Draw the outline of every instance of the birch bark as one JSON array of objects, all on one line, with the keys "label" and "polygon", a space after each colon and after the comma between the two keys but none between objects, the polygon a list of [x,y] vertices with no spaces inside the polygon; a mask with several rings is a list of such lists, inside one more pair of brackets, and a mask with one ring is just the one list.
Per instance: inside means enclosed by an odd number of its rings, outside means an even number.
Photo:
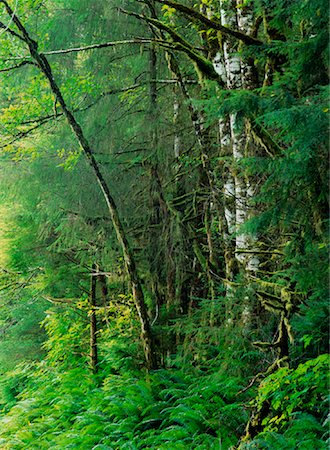
[{"label": "birch bark", "polygon": [[[93,373],[97,373],[98,369],[98,358],[97,335],[97,329],[96,306],[96,295],[97,277],[91,275],[91,283],[89,305],[90,309],[89,313],[90,329],[90,362]],[[96,266],[97,265],[93,264],[92,269],[93,273],[96,269]]]},{"label": "birch bark", "polygon": [[[254,272],[258,270],[259,260],[257,256],[250,251],[253,250],[254,239],[246,233],[241,231],[241,228],[245,223],[249,217],[250,200],[254,194],[254,189],[251,182],[247,178],[240,167],[240,163],[243,157],[246,156],[249,140],[245,122],[242,127],[238,122],[237,114],[234,113],[229,115],[229,130],[227,125],[223,119],[220,123],[220,129],[221,141],[224,145],[230,140],[232,155],[232,171],[227,175],[224,186],[224,195],[227,206],[226,211],[226,218],[229,232],[235,230],[236,235],[235,250],[235,257],[243,269],[247,272]],[[244,63],[238,55],[237,41],[227,37],[223,44],[224,63],[227,89],[232,90],[244,88],[247,89],[253,87],[253,69],[248,61]],[[252,15],[249,10],[241,9],[236,1],[228,2],[220,1],[221,24],[233,28],[238,28],[248,33],[251,31],[252,23]],[[229,199],[234,196],[235,200],[235,212],[229,207],[230,203]],[[222,74],[224,69],[218,69]],[[244,253],[245,250],[249,250],[249,253]]]}]

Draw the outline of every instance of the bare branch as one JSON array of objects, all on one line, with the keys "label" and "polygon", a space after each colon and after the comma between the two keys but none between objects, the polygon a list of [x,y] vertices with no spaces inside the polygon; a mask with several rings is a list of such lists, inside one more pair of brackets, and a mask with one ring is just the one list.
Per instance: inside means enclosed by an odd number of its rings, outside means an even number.
[{"label": "bare branch", "polygon": [[[0,23],[0,29],[2,29],[10,34],[15,37],[19,39],[24,41],[24,38],[20,35],[14,31],[9,28],[8,26],[1,22]],[[1,0],[0,0],[1,3],[5,3]]]},{"label": "bare branch", "polygon": [[50,56],[48,55],[66,54],[76,52],[89,51],[87,50],[99,49],[117,46],[120,45],[143,44],[152,42],[152,40],[150,39],[138,38],[137,38],[129,40],[115,41],[96,44],[92,44],[84,47],[79,47],[64,49],[54,50],[52,51],[42,52],[43,56],[44,55]]},{"label": "bare branch", "polygon": [[[136,38],[128,40],[116,41],[101,43],[88,45],[88,46],[63,49],[42,52],[43,55],[49,56],[61,54],[66,54],[70,53],[81,52],[91,50],[118,46],[122,45],[143,44],[151,44],[156,43],[162,46],[171,47],[171,43],[160,39],[140,38]],[[201,48],[193,47],[197,50],[202,50]]]},{"label": "bare branch", "polygon": [[7,68],[1,69],[0,68],[0,73],[7,72],[20,68],[26,65],[31,65],[36,66],[36,64],[32,61],[27,61],[25,60],[16,65]]},{"label": "bare branch", "polygon": [[245,250],[241,249],[243,250],[235,250],[235,253],[238,254],[256,254],[273,255],[278,255],[282,256],[285,254],[282,252],[278,251],[274,250],[274,251],[250,250]]},{"label": "bare branch", "polygon": [[45,123],[49,121],[50,117],[51,116],[49,116],[42,119],[41,119],[39,123],[33,127],[32,127],[25,131],[23,131],[14,136],[12,140],[0,146],[0,150],[4,149],[4,148],[8,147],[23,138],[24,138],[39,128]]}]

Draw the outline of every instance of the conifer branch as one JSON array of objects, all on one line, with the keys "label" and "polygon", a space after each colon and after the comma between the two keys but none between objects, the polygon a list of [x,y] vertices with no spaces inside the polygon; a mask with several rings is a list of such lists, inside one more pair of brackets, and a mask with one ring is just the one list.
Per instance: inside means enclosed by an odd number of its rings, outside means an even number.
[{"label": "conifer branch", "polygon": [[[14,136],[12,140],[0,146],[0,150],[6,148],[18,141],[26,137],[35,131],[43,125],[54,119],[64,118],[64,113],[59,111],[55,117],[53,113],[46,116],[30,119],[26,121],[20,123],[20,125],[25,125],[36,124],[36,125],[26,130],[21,132]],[[97,104],[103,97],[114,94],[125,92],[136,89],[144,84],[142,83],[123,88],[115,89],[102,93],[99,98],[95,101],[82,108],[77,108],[72,111],[76,113],[79,112],[83,112],[91,108]]]},{"label": "conifer branch", "polygon": [[[145,81],[147,82],[137,83],[133,85],[116,89],[114,89],[101,93],[99,97],[93,102],[81,108],[77,108],[73,109],[73,113],[82,112],[86,111],[94,106],[103,98],[107,96],[114,95],[127,92],[132,91],[141,87],[149,83],[149,81]],[[64,113],[59,111],[55,117],[53,113],[46,116],[31,119],[21,122],[20,125],[26,125],[38,123],[42,122],[42,124],[54,119],[58,119],[64,117]],[[157,80],[150,80],[160,84],[177,84],[179,80],[173,79],[167,79]],[[31,129],[21,133],[19,135],[15,136],[15,140],[24,137],[26,137],[29,133],[35,131],[36,127],[31,128]],[[197,80],[185,80],[185,83],[190,84],[197,84]],[[0,148],[3,148],[11,144],[7,142],[7,144]]]}]

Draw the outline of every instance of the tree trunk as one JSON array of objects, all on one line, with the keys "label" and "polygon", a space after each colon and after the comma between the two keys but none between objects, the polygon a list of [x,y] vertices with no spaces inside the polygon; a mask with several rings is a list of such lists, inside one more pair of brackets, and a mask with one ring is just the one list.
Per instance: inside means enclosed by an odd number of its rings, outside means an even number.
[{"label": "tree trunk", "polygon": [[[91,277],[91,283],[89,303],[89,309],[90,331],[90,362],[93,373],[97,373],[98,369],[98,359],[97,336],[97,332],[96,303],[96,295],[97,277],[93,276],[93,273],[92,273]],[[92,272],[96,269],[96,265],[94,263],[92,267]]]},{"label": "tree trunk", "polygon": [[[259,265],[259,258],[252,252],[242,254],[242,250],[253,250],[255,240],[245,232],[240,231],[241,227],[245,224],[250,215],[249,210],[251,197],[254,193],[254,189],[251,181],[247,179],[239,164],[246,153],[249,142],[249,137],[247,131],[247,126],[244,122],[243,125],[238,124],[237,114],[230,114],[229,119],[229,130],[225,123],[222,124],[222,134],[229,133],[232,151],[233,166],[225,184],[225,199],[234,195],[235,201],[235,229],[236,233],[235,256],[245,272],[257,272]],[[226,75],[226,80],[227,88],[231,90],[243,88],[248,89],[255,87],[255,82],[254,71],[249,61],[243,63],[237,54],[237,42],[229,37],[223,44],[224,63]],[[251,23],[252,17],[248,9],[244,8],[244,11],[237,7],[236,1],[232,1],[228,7],[224,2],[220,2],[221,6],[221,21],[222,25],[234,28],[241,27],[240,31],[250,32],[252,27]],[[230,224],[229,229],[232,229],[233,217],[232,209],[227,208],[227,223]],[[228,141],[227,136],[223,135],[222,140]]]},{"label": "tree trunk", "polygon": [[156,358],[150,324],[143,293],[134,258],[130,247],[118,213],[117,207],[106,182],[101,172],[90,145],[84,134],[82,129],[71,111],[67,106],[60,89],[55,80],[49,63],[46,57],[38,51],[38,43],[32,39],[18,17],[14,13],[8,4],[5,0],[0,0],[4,5],[9,15],[20,32],[22,40],[28,45],[30,53],[35,62],[47,79],[56,101],[60,105],[69,124],[94,173],[107,205],[116,234],[124,256],[125,264],[132,287],[134,301],[140,321],[141,330],[141,334],[146,362],[148,369],[153,369],[157,367]]}]

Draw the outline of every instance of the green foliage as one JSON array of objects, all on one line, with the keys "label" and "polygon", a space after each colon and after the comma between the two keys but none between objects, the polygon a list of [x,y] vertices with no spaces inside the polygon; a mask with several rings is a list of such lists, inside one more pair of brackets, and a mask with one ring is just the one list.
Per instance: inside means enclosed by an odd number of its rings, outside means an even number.
[{"label": "green foliage", "polygon": [[148,382],[136,377],[110,375],[104,379],[100,388],[95,385],[90,375],[81,368],[62,373],[43,364],[36,370],[31,379],[27,390],[22,393],[19,401],[6,416],[6,425],[0,435],[3,448],[50,448],[93,448],[97,445],[112,448],[170,448],[175,437],[177,448],[211,448],[221,441],[226,449],[237,440],[238,427],[242,427],[246,416],[240,404],[227,403],[230,398],[228,391],[233,389],[226,380],[215,375],[207,377],[192,373],[188,375],[178,371],[170,372],[156,372]]},{"label": "green foliage", "polygon": [[327,419],[329,403],[328,395],[329,375],[329,355],[325,354],[299,365],[296,369],[281,368],[273,374],[269,376],[261,383],[256,400],[258,409],[267,403],[269,411],[262,423],[263,431],[251,442],[239,448],[245,449],[252,448],[261,448],[270,449],[276,443],[288,449],[298,444],[300,448],[317,448],[326,449],[325,437],[327,433]]},{"label": "green foliage", "polygon": [[12,371],[7,370],[1,377],[0,386],[0,405],[2,413],[6,413],[14,406],[17,401],[18,396],[26,387],[28,383],[29,375],[34,368],[30,365],[25,363],[23,364],[17,364],[15,369],[11,370]]},{"label": "green foliage", "polygon": [[[27,47],[0,28],[0,90],[1,202],[13,204],[0,277],[0,448],[5,450],[120,449],[229,449],[239,443],[252,409],[268,409],[253,440],[239,444],[241,449],[325,449],[327,440],[328,334],[328,124],[328,3],[324,0],[243,1],[238,7],[243,16],[248,8],[259,28],[255,30],[263,45],[248,45],[215,31],[170,7],[132,1],[98,2],[88,0],[18,1],[18,13],[42,52],[121,40],[129,43],[93,50],[48,55],[58,85],[81,126],[117,204],[129,245],[137,261],[161,369],[145,374],[139,322],[116,237],[102,194],[43,75],[30,63],[9,71],[17,61],[30,61]],[[116,7],[156,16],[191,45],[196,59],[203,62],[204,78],[211,74],[213,57],[228,44],[227,51],[249,65],[256,84],[226,90],[218,80],[203,80],[200,87],[194,66],[174,37],[132,17],[119,14]],[[246,212],[252,218],[230,234],[226,228],[227,202],[224,187],[228,174],[242,180],[253,196]],[[239,264],[229,276],[228,257],[237,262],[234,240],[244,233],[254,238],[253,251],[260,252],[260,266],[256,273]],[[278,355],[279,309],[293,335],[288,349],[293,368],[282,367],[258,383]],[[223,126],[230,115],[245,146],[239,162],[232,153],[232,141],[219,134],[219,118]],[[96,313],[97,373],[90,371],[90,319]],[[220,20],[219,2],[204,0],[193,8]],[[95,310],[90,306],[92,269],[104,274],[103,285],[98,277]],[[178,83],[163,49],[172,51],[186,89]],[[279,308],[264,310],[260,292],[273,298]],[[230,20],[234,15],[230,2],[223,2]],[[265,343],[263,354],[252,345],[253,341]],[[0,11],[0,23],[8,17]]]},{"label": "green foliage", "polygon": [[300,449],[308,450],[316,448],[322,450],[326,450],[328,446],[323,438],[325,434],[326,430],[313,416],[301,413],[303,414],[294,414],[287,430],[282,434],[272,431],[268,431],[261,433],[249,444],[244,444],[240,447],[242,450],[255,449],[263,449],[271,450],[275,448],[290,450],[298,445]]},{"label": "green foliage", "polygon": [[329,356],[326,354],[320,356],[305,363],[301,364],[295,369],[282,368],[264,380],[260,386],[257,401],[260,404],[268,400],[275,415],[264,420],[265,429],[274,430],[277,426],[281,426],[281,421],[288,421],[289,417],[295,412],[301,410],[314,415],[324,421],[327,413],[327,392],[328,380]]}]

